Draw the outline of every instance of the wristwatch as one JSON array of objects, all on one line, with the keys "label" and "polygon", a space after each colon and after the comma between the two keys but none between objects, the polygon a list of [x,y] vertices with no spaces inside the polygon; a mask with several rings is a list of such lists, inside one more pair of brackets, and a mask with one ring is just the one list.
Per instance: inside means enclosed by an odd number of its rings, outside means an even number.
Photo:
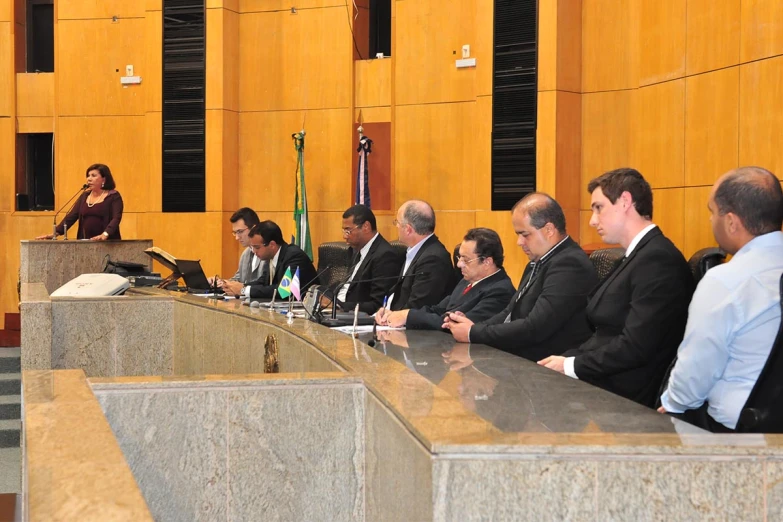
[{"label": "wristwatch", "polygon": [[105,237],[108,238],[109,236],[109,234],[105,231],[101,234]]}]

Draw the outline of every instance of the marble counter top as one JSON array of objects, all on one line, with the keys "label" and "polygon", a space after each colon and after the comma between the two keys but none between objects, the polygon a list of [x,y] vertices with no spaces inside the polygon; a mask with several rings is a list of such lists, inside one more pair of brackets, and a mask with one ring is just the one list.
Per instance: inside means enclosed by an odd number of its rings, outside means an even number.
[{"label": "marble counter top", "polygon": [[370,336],[364,335],[357,339],[302,319],[296,319],[289,326],[284,315],[242,305],[239,300],[216,300],[151,289],[134,289],[132,293],[151,295],[167,294],[178,302],[227,314],[236,314],[272,324],[312,345],[351,375],[359,377],[373,394],[396,415],[417,439],[432,453],[577,454],[731,454],[751,455],[783,453],[783,437],[776,435],[714,435],[605,391],[546,369],[526,360],[486,346],[454,343],[452,337],[440,332],[389,332],[374,349],[366,344]]}]

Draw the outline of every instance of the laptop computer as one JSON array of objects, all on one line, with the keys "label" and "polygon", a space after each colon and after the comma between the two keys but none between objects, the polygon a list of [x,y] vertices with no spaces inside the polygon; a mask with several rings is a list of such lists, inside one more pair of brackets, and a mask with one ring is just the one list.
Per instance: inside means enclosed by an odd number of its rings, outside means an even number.
[{"label": "laptop computer", "polygon": [[[204,293],[211,292],[212,288],[201,266],[200,261],[196,261],[177,259],[176,262],[177,272],[181,274],[188,292],[191,293]],[[223,293],[221,289],[218,293]]]}]

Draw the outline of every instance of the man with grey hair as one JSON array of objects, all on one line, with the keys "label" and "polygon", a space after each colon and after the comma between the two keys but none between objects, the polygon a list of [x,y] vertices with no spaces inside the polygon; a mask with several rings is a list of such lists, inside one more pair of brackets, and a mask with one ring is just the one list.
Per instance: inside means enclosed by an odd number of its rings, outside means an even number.
[{"label": "man with grey hair", "polygon": [[659,411],[679,414],[684,420],[715,432],[735,430],[741,412],[768,358],[781,321],[779,285],[783,268],[783,193],[778,179],[767,170],[757,167],[742,167],[724,175],[713,185],[708,204],[714,237],[721,248],[733,256],[729,262],[710,269],[699,283],[690,305],[684,339],[678,348],[678,357],[663,395]]},{"label": "man with grey hair", "polygon": [[412,200],[404,203],[398,210],[394,225],[398,228],[399,240],[408,247],[401,277],[390,291],[389,299],[376,315],[376,321],[380,324],[386,324],[386,315],[391,311],[435,305],[450,294],[457,282],[449,253],[434,233],[435,229],[435,212],[428,203],[418,200]]}]

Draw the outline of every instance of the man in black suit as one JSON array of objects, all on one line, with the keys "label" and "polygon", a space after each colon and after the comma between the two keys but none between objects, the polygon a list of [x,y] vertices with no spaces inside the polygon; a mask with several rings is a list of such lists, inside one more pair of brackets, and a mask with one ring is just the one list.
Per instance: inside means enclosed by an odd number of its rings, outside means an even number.
[{"label": "man in black suit", "polygon": [[317,273],[310,259],[305,252],[295,245],[286,243],[283,239],[281,230],[277,224],[267,220],[260,223],[250,230],[250,246],[257,257],[264,262],[260,277],[244,286],[239,294],[224,285],[225,292],[230,295],[240,295],[253,298],[271,298],[282,280],[286,271],[290,267],[292,276],[299,268],[299,277],[302,295],[306,292],[308,287],[315,283],[314,279]]},{"label": "man in black suit", "polygon": [[385,324],[385,315],[390,311],[434,305],[450,294],[457,282],[449,253],[434,233],[435,229],[435,215],[431,206],[424,201],[412,200],[406,202],[399,208],[394,224],[398,227],[399,240],[408,247],[403,269],[386,306],[379,309],[376,318],[380,324]]},{"label": "man in black suit", "polygon": [[566,233],[566,220],[562,208],[554,199],[544,193],[533,193],[520,200],[512,210],[512,223],[520,246],[531,261],[523,273],[518,290],[500,313],[476,325],[470,318],[457,313],[450,314],[446,326],[457,341],[485,344],[534,361],[552,353],[559,353],[579,345],[590,337],[591,333],[585,314],[588,293],[598,282],[595,270],[587,255]]},{"label": "man in black suit", "polygon": [[[352,264],[348,281],[337,290],[337,302],[341,309],[352,311],[358,302],[360,311],[371,314],[378,310],[396,282],[396,277],[402,268],[403,260],[383,236],[377,232],[376,218],[371,210],[363,205],[355,205],[344,211],[342,227],[343,234],[352,251]],[[351,281],[364,281],[355,283]]]},{"label": "man in black suit", "polygon": [[468,230],[460,246],[458,266],[461,270],[463,278],[457,285],[452,293],[437,304],[423,307],[394,311],[386,315],[386,324],[395,327],[405,326],[409,329],[419,329],[440,330],[443,325],[445,312],[459,312],[471,320],[480,321],[493,316],[504,307],[514,293],[514,288],[503,267],[504,254],[501,240],[495,231],[485,228],[477,228]]},{"label": "man in black suit", "polygon": [[652,408],[665,372],[675,355],[684,333],[688,307],[693,291],[694,282],[686,261],[681,253],[652,222],[653,198],[650,186],[639,172],[633,169],[623,168],[605,173],[588,184],[593,214],[590,223],[606,243],[617,243],[626,249],[626,256],[592,294],[587,310],[587,316],[594,329],[593,335],[582,345],[559,356],[551,356],[538,362],[547,367],[585,381]]}]

